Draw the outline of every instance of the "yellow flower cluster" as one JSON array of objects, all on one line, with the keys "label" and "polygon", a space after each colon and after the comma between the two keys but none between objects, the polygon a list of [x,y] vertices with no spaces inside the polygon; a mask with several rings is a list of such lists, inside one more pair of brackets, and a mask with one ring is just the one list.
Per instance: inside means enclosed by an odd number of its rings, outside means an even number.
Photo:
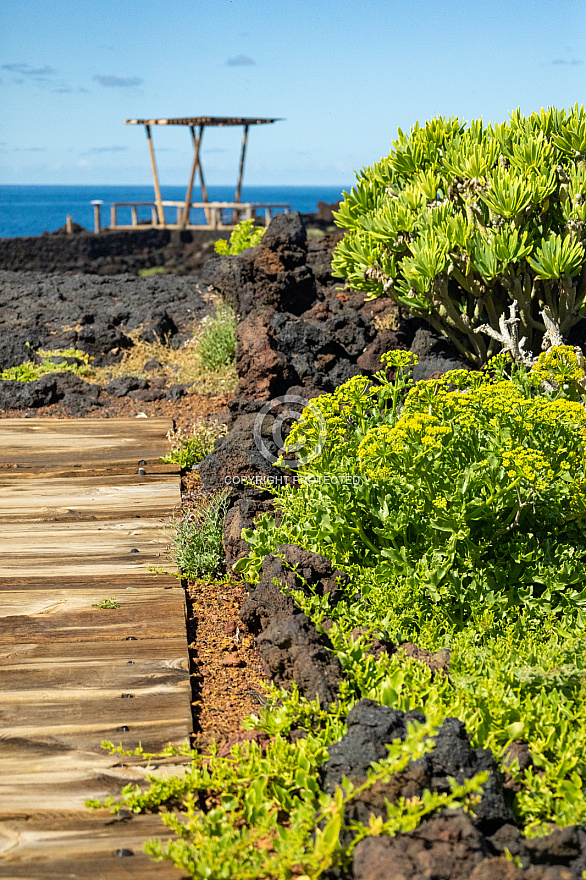
[{"label": "yellow flower cluster", "polygon": [[405,369],[405,368],[417,365],[419,362],[418,356],[408,351],[402,350],[392,350],[381,355],[381,361],[389,368],[396,368]]},{"label": "yellow flower cluster", "polygon": [[[438,418],[427,413],[409,413],[402,416],[394,426],[385,425],[373,428],[367,432],[358,449],[359,470],[371,479],[380,480],[388,479],[400,466],[401,460],[417,451],[428,453],[442,445],[442,439],[452,434],[452,428],[447,425],[441,425]],[[398,456],[394,463],[388,457]]]},{"label": "yellow flower cluster", "polygon": [[304,447],[309,446],[316,448],[319,441],[320,446],[325,443],[331,448],[347,437],[352,408],[360,410],[376,395],[376,390],[365,376],[359,375],[353,377],[330,394],[323,394],[311,400],[304,409],[300,418],[294,425],[287,439],[287,449],[295,449],[299,443]]},{"label": "yellow flower cluster", "polygon": [[586,377],[583,358],[580,352],[568,345],[561,346],[555,346],[540,354],[538,359],[531,371],[532,378],[538,383],[547,382],[553,382],[560,386],[571,382],[578,382]]},{"label": "yellow flower cluster", "polygon": [[538,491],[546,490],[554,476],[554,472],[548,460],[538,450],[518,446],[502,453],[502,464],[510,479],[514,480],[519,477],[524,481],[528,483]]}]

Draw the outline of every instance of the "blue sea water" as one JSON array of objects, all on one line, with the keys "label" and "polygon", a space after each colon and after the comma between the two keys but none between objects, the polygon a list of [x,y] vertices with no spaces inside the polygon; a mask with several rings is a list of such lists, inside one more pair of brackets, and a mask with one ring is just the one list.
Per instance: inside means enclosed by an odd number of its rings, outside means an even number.
[{"label": "blue sea water", "polygon": [[[0,237],[35,236],[47,231],[51,232],[65,225],[66,215],[71,215],[74,222],[90,230],[94,228],[92,200],[102,199],[102,225],[108,225],[110,216],[110,203],[115,202],[152,202],[154,198],[153,186],[36,186],[0,185]],[[318,200],[330,203],[340,200],[343,189],[349,189],[350,185],[337,187],[293,186],[243,186],[241,201],[283,203],[290,204],[292,210],[315,212]],[[208,186],[209,200],[232,201],[234,197],[234,188],[227,186]],[[162,200],[182,200],[185,195],[185,187],[175,186],[161,186]],[[119,209],[119,222],[130,223],[129,209]],[[167,209],[168,221],[175,222],[176,209]],[[150,215],[148,209],[142,208],[139,212],[139,219],[147,219]],[[196,186],[193,195],[193,201],[201,201],[201,194]],[[193,218],[196,222],[203,222],[197,219],[194,211]]]}]

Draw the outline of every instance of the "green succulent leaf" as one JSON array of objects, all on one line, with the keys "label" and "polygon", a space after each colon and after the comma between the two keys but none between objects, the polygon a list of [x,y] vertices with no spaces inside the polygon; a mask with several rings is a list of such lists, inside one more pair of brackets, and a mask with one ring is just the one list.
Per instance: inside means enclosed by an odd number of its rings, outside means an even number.
[{"label": "green succulent leaf", "polygon": [[547,279],[571,278],[580,273],[584,260],[584,247],[567,234],[564,238],[556,234],[551,234],[540,247],[536,248],[534,256],[528,258],[528,261],[537,274],[538,278]]}]

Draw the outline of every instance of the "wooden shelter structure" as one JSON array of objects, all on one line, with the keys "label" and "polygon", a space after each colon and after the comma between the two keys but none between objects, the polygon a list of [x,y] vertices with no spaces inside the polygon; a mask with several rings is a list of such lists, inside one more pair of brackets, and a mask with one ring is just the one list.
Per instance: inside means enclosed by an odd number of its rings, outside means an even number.
[{"label": "wooden shelter structure", "polygon": [[[249,128],[254,125],[262,125],[277,122],[277,118],[199,116],[195,117],[151,119],[126,119],[126,125],[144,125],[148,146],[154,185],[155,203],[116,203],[111,206],[111,228],[133,228],[138,226],[138,208],[142,206],[151,208],[150,226],[181,228],[197,226],[202,229],[202,224],[191,224],[190,219],[191,208],[203,208],[206,220],[203,228],[229,228],[241,219],[255,219],[257,210],[264,209],[266,225],[270,221],[273,209],[280,209],[289,212],[290,205],[278,203],[242,203],[241,199],[244,168],[248,141]],[[214,202],[209,199],[202,168],[201,147],[205,127],[243,126],[243,136],[235,194],[233,202]],[[194,154],[184,201],[167,201],[162,198],[151,128],[155,126],[184,126],[189,128]],[[131,207],[131,227],[119,225],[117,213],[119,207]],[[203,202],[192,202],[193,190],[198,171]],[[165,218],[164,207],[175,207],[177,211],[176,223],[168,223]],[[97,232],[100,226],[100,205],[94,202]],[[230,222],[224,223],[224,210],[231,211]]]}]

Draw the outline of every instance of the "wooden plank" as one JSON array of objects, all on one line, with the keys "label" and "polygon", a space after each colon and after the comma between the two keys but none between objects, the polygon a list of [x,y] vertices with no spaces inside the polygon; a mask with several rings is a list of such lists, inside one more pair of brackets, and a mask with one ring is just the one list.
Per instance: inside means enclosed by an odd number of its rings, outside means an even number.
[{"label": "wooden plank", "polygon": [[23,481],[17,475],[2,473],[0,477],[0,519],[4,522],[37,522],[45,520],[101,518],[129,518],[136,514],[163,515],[180,503],[179,480],[165,475],[140,476],[127,476],[79,477],[66,479],[37,477]]},{"label": "wooden plank", "polygon": [[[180,502],[178,468],[157,461],[167,448],[168,420],[13,420],[0,420],[0,553],[4,561],[0,573],[0,878],[87,878],[109,880],[177,880],[181,875],[169,865],[152,863],[141,851],[143,841],[151,835],[167,836],[157,817],[132,818],[132,826],[82,810],[86,799],[119,794],[124,784],[144,782],[146,769],[138,758],[111,755],[100,746],[103,739],[156,752],[170,742],[184,742],[191,729],[191,689],[185,632],[185,593],[179,581],[169,575],[156,576],[147,569],[173,567],[166,553],[169,540],[163,532],[171,510]],[[120,607],[100,610],[93,605],[114,596]],[[140,460],[153,461],[147,476],[136,474]],[[116,852],[125,849],[135,851],[131,857],[117,857]],[[166,760],[156,773],[175,769]]]},{"label": "wooden plank", "polygon": [[[66,810],[48,812],[32,811],[10,816],[0,822],[0,879],[5,880],[112,880],[128,880],[139,877],[143,880],[178,880],[183,876],[169,863],[155,863],[142,851],[144,841],[151,838],[167,839],[170,835],[158,815],[136,816],[117,821],[104,810],[94,812]],[[119,857],[117,852],[124,849],[132,851],[133,856]]]},{"label": "wooden plank", "polygon": [[126,662],[130,660],[144,662],[155,659],[181,657],[185,651],[185,639],[182,633],[175,636],[156,638],[149,638],[150,631],[143,636],[130,641],[125,638],[118,640],[101,640],[84,643],[75,641],[51,643],[17,643],[0,646],[0,662],[3,668],[18,664],[23,670],[30,666],[37,667],[41,665],[48,670],[52,664],[68,663],[72,665],[91,666],[99,662],[120,660]]},{"label": "wooden plank", "polygon": [[151,750],[161,749],[170,741],[185,741],[188,729],[187,712],[182,713],[177,708],[182,705],[190,707],[190,687],[188,681],[176,686],[172,685],[135,688],[131,698],[124,698],[119,689],[81,687],[64,690],[59,693],[45,692],[43,702],[36,702],[29,694],[21,699],[5,700],[0,711],[3,739],[35,739],[39,737],[49,738],[51,742],[77,749],[99,749],[102,739],[108,739],[132,747],[141,742]]},{"label": "wooden plank", "polygon": [[[62,465],[50,466],[41,466],[22,464],[0,464],[0,475],[13,474],[18,474],[20,479],[34,478],[39,476],[68,478],[81,476],[89,471],[93,477],[108,475],[123,475],[128,476],[137,475],[138,463],[122,463],[106,464],[92,463],[88,466],[80,463],[66,467]],[[180,471],[178,465],[153,460],[147,463],[146,470],[149,476],[156,474],[179,475]]]},{"label": "wooden plank", "polygon": [[[92,678],[95,683],[107,684],[124,692],[129,692],[145,683],[167,684],[185,680],[190,676],[184,638],[183,643],[176,646],[176,656],[170,655],[168,647],[164,657],[156,658],[151,657],[130,660],[106,658],[92,661]],[[38,690],[41,682],[43,689],[51,688],[60,691],[67,688],[84,686],[87,682],[87,661],[67,661],[62,658],[41,659],[35,663],[3,663],[0,690],[3,699],[10,699],[10,692],[21,693]]]},{"label": "wooden plank", "polygon": [[0,525],[0,553],[2,560],[0,575],[0,588],[13,577],[41,577],[49,567],[53,577],[84,577],[88,575],[102,575],[119,576],[131,572],[147,572],[149,568],[174,567],[168,553],[170,540],[162,531],[169,524],[159,519],[145,517],[120,520],[36,522],[12,522]]},{"label": "wooden plank", "polygon": [[117,465],[137,465],[140,460],[147,460],[147,469],[168,451],[169,445],[166,436],[171,427],[171,421],[166,418],[136,419],[88,419],[78,420],[56,419],[11,419],[0,419],[0,463],[42,467],[64,466],[70,468],[78,464],[88,468],[94,463]]},{"label": "wooden plank", "polygon": [[[1,592],[0,625],[0,645],[27,643],[93,641],[117,640],[147,636],[152,639],[181,636],[185,637],[185,602],[183,588],[167,590],[161,585],[148,588],[134,589],[107,593],[96,589],[21,591],[5,591]],[[100,609],[91,606],[113,595],[121,606],[116,609]]]},{"label": "wooden plank", "polygon": [[[101,597],[130,588],[137,589],[163,584],[163,578],[167,578],[163,589],[173,589],[177,587],[176,579],[165,575],[150,571],[134,570],[125,569],[123,574],[109,573],[105,575],[85,574],[81,580],[78,575],[62,576],[43,576],[43,572],[38,572],[33,575],[22,577],[14,575],[8,578],[2,578],[0,568],[0,591],[18,589],[23,591],[36,589],[47,590],[65,588],[73,590],[94,587],[99,589]],[[166,571],[173,572],[173,567],[170,562],[161,566]]]},{"label": "wooden plank", "polygon": [[[23,746],[18,739],[0,743],[0,767],[3,778],[0,788],[2,803],[0,810],[0,837],[1,841],[2,814],[7,815],[22,808],[24,803],[37,810],[60,810],[84,807],[88,799],[105,799],[109,793],[117,798],[128,783],[145,785],[147,773],[156,776],[172,773],[183,774],[184,764],[175,763],[178,759],[160,761],[161,765],[154,763],[149,769],[147,761],[125,756],[102,749],[99,754],[97,750],[68,749],[55,743],[29,741]],[[3,747],[10,748],[10,755],[3,760],[1,753]],[[119,734],[112,738],[118,740]],[[165,744],[164,737],[159,740]]]}]

